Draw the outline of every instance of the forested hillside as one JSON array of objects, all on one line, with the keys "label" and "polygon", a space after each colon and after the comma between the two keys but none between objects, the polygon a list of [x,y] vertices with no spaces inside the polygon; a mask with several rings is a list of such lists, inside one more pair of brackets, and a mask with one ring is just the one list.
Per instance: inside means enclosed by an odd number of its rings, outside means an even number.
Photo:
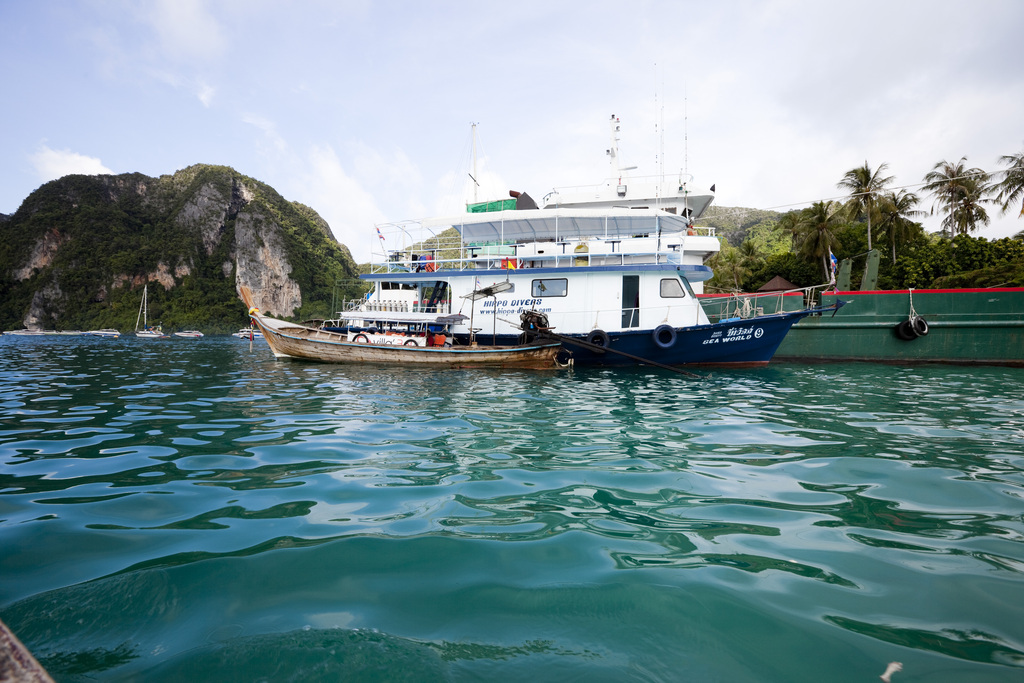
[{"label": "forested hillside", "polygon": [[327,316],[334,299],[360,295],[355,266],[348,249],[335,240],[327,224],[312,208],[284,199],[272,187],[223,166],[197,165],[155,179],[138,173],[113,176],[72,175],[47,183],[31,194],[12,216],[0,216],[0,328],[91,329],[110,327],[125,331],[134,329],[144,285],[148,285],[150,323],[161,323],[167,330],[194,328],[209,332],[229,332],[247,323],[246,311],[237,294],[239,285],[249,285],[262,309],[286,317],[306,318]]}]

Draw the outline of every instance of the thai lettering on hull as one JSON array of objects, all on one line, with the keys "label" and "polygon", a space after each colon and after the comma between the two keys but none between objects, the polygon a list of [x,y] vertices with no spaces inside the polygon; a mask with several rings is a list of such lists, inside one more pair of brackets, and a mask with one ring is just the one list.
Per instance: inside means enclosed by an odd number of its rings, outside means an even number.
[{"label": "thai lettering on hull", "polygon": [[735,327],[725,331],[721,330],[713,332],[711,337],[702,342],[703,345],[748,341],[761,338],[765,331],[760,327],[751,327],[747,328],[739,327]]}]

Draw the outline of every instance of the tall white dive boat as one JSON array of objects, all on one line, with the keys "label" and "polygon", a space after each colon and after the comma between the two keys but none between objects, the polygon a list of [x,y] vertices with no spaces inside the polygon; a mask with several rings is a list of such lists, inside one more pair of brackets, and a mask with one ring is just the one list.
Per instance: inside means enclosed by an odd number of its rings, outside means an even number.
[{"label": "tall white dive boat", "polygon": [[[714,192],[694,192],[691,177],[682,173],[671,179],[630,178],[617,166],[618,119],[612,116],[612,163],[616,176],[596,186],[553,190],[539,205],[527,194],[513,191],[507,200],[470,205],[467,213],[454,217],[376,226],[385,250],[376,256],[370,273],[360,277],[375,284],[372,292],[323,327],[339,331],[373,324],[375,314],[382,311],[464,314],[470,320],[452,326],[452,333],[462,342],[474,335],[491,345],[515,344],[520,338],[520,313],[531,309],[545,314],[556,335],[583,343],[567,344],[576,364],[631,365],[638,357],[670,365],[697,364],[757,365],[767,363],[792,325],[813,310],[795,311],[711,323],[697,297],[713,271],[703,263],[720,249],[713,229],[693,225],[713,201]],[[489,299],[475,301],[468,294],[504,282]]]}]

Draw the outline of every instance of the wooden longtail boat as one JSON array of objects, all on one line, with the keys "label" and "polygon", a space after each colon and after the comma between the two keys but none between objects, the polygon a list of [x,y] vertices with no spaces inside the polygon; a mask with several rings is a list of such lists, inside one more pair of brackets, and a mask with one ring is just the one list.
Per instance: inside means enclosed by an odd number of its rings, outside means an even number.
[{"label": "wooden longtail boat", "polygon": [[441,331],[452,323],[450,315],[417,316],[406,321],[394,319],[395,328],[390,335],[368,335],[357,330],[337,331],[291,323],[264,315],[253,304],[251,292],[242,287],[242,298],[249,307],[250,318],[277,357],[288,357],[333,363],[394,364],[441,368],[468,368],[473,367],[535,369],[555,369],[560,366],[555,359],[562,345],[558,342],[547,340],[513,346],[486,346],[482,345],[450,346],[445,343],[450,337]]}]

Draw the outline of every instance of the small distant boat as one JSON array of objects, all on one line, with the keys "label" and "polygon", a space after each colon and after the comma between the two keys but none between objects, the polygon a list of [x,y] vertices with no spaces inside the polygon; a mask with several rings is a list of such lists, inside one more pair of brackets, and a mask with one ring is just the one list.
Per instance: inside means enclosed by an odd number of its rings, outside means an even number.
[{"label": "small distant boat", "polygon": [[40,336],[50,334],[54,334],[54,332],[48,332],[43,330],[33,329],[23,329],[19,330],[14,330],[8,331],[4,334],[15,336]]},{"label": "small distant boat", "polygon": [[264,338],[263,333],[258,329],[254,327],[250,327],[246,328],[242,328],[237,332],[231,335],[242,339],[260,339]]},{"label": "small distant boat", "polygon": [[161,326],[155,326],[153,327],[147,327],[146,329],[137,331],[136,336],[140,338],[153,338],[157,339],[162,338],[168,338],[168,335],[163,333]]},{"label": "small distant boat", "polygon": [[252,303],[251,293],[243,286],[241,295],[249,308],[250,317],[263,334],[275,356],[335,363],[396,364],[448,368],[489,368],[554,369],[560,366],[556,357],[562,345],[558,342],[544,340],[512,346],[450,345],[450,326],[467,318],[460,314],[412,313],[380,317],[381,327],[361,329],[349,326],[346,330],[307,327],[265,316]]},{"label": "small distant boat", "polygon": [[83,332],[75,330],[60,331],[52,330],[26,329],[16,330],[6,332],[7,335],[18,336],[78,336],[83,334]]},{"label": "small distant boat", "polygon": [[103,328],[105,329],[93,330],[85,332],[82,335],[88,336],[92,336],[108,338],[119,338],[120,333],[117,329]]},{"label": "small distant boat", "polygon": [[194,330],[184,330],[186,331],[175,332],[174,336],[185,338],[200,338],[204,336],[202,332]]},{"label": "small distant boat", "polygon": [[[140,338],[167,338],[167,335],[163,333],[161,326],[148,326],[147,316],[148,314],[148,284],[144,288],[142,300],[136,325],[136,336]],[[143,329],[139,330],[139,323],[141,319]]]}]

